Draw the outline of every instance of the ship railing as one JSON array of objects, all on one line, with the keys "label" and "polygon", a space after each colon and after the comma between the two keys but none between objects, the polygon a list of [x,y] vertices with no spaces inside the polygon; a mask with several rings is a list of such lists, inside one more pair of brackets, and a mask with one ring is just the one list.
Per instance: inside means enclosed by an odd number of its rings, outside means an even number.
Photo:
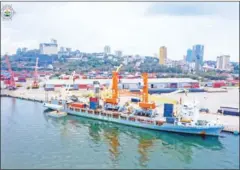
[{"label": "ship railing", "polygon": [[113,113],[112,116],[113,114],[113,118],[117,118],[118,119],[120,115],[119,113]]},{"label": "ship railing", "polygon": [[93,110],[88,110],[89,115],[90,114],[93,114]]},{"label": "ship railing", "polygon": [[106,112],[102,111],[101,114],[102,116],[106,116],[107,115]]},{"label": "ship railing", "polygon": [[155,121],[155,124],[159,126],[163,125],[165,122],[166,121],[162,121],[159,120]]},{"label": "ship railing", "polygon": [[134,121],[137,119],[135,117],[129,117],[129,119],[127,120]]},{"label": "ship railing", "polygon": [[95,110],[94,113],[95,115],[99,115],[101,113],[97,110]]},{"label": "ship railing", "polygon": [[122,115],[119,117],[124,120],[127,120],[127,117]]}]

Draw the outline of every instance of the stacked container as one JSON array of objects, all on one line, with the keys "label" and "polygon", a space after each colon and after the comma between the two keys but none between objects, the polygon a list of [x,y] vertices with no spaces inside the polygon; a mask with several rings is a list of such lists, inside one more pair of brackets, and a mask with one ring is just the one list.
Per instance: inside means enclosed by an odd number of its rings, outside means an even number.
[{"label": "stacked container", "polygon": [[90,109],[93,109],[94,110],[98,108],[99,104],[99,99],[96,97],[90,97]]},{"label": "stacked container", "polygon": [[138,98],[131,98],[131,102],[138,103],[136,102],[140,102],[140,99]]},{"label": "stacked container", "polygon": [[164,117],[165,117],[169,118],[167,117],[173,117],[173,104],[164,104]]}]

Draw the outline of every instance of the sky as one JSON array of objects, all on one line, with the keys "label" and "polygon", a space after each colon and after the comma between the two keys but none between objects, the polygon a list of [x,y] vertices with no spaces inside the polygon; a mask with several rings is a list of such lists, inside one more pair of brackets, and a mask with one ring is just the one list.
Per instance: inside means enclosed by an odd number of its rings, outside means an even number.
[{"label": "sky", "polygon": [[204,55],[204,60],[215,60],[218,55],[231,55],[231,61],[239,61],[239,2],[21,2],[19,3],[11,3],[16,13],[10,21],[1,20],[1,54],[11,54],[15,53],[18,47],[26,47],[29,49],[38,49],[41,42],[50,42],[51,38],[57,39],[59,46],[70,47],[74,50],[77,49],[83,52],[102,52],[105,45],[111,46],[111,51],[120,50],[127,55],[143,55],[152,56],[159,53],[159,47],[163,46],[167,46],[167,57],[174,60],[181,60],[189,48],[196,44],[203,44],[205,48]]}]

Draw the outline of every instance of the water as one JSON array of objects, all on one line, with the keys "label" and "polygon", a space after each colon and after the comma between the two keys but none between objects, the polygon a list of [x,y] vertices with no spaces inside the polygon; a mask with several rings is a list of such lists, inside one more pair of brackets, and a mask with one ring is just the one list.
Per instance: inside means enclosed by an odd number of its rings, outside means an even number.
[{"label": "water", "polygon": [[203,138],[196,136],[192,136],[146,130],[97,121],[73,116],[69,116],[59,119],[47,117],[41,103],[35,103],[27,101],[10,98],[1,98],[1,168],[77,168],[160,168],[196,168],[200,169],[205,168],[239,168],[239,136],[223,133],[220,138],[210,137]]}]

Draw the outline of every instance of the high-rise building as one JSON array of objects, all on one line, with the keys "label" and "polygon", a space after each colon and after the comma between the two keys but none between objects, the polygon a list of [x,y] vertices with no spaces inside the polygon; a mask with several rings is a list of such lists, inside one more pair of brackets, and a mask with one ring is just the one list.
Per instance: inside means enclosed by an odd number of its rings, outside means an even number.
[{"label": "high-rise building", "polygon": [[51,40],[51,43],[41,43],[40,46],[40,54],[53,55],[59,54],[58,53],[58,44],[56,44],[56,39],[55,41]]},{"label": "high-rise building", "polygon": [[115,55],[118,57],[121,57],[122,55],[122,51],[115,51]]},{"label": "high-rise building", "polygon": [[27,52],[27,48],[25,47],[23,48],[22,49],[23,54],[24,53]]},{"label": "high-rise building", "polygon": [[186,58],[186,62],[192,62],[193,60],[192,49],[188,49],[187,52]]},{"label": "high-rise building", "polygon": [[60,52],[64,52],[64,47],[60,47]]},{"label": "high-rise building", "polygon": [[216,67],[217,69],[221,69],[222,67],[222,57],[218,56],[217,55]]},{"label": "high-rise building", "polygon": [[167,48],[165,46],[161,46],[163,47],[160,47],[159,52],[159,64],[165,65],[164,64],[166,63],[167,57]]},{"label": "high-rise building", "polygon": [[104,48],[104,53],[106,54],[110,54],[111,53],[111,49],[109,45],[108,47],[107,44]]},{"label": "high-rise building", "polygon": [[203,65],[203,60],[204,50],[204,46],[202,45],[195,45],[193,46],[192,55],[192,61],[193,61],[197,64]]},{"label": "high-rise building", "polygon": [[22,52],[21,48],[18,48],[16,52],[17,55],[20,55]]},{"label": "high-rise building", "polygon": [[224,70],[229,70],[230,68],[230,56],[228,55],[221,55],[223,56],[218,56],[217,59],[217,63],[216,66],[217,64],[217,69]]}]

